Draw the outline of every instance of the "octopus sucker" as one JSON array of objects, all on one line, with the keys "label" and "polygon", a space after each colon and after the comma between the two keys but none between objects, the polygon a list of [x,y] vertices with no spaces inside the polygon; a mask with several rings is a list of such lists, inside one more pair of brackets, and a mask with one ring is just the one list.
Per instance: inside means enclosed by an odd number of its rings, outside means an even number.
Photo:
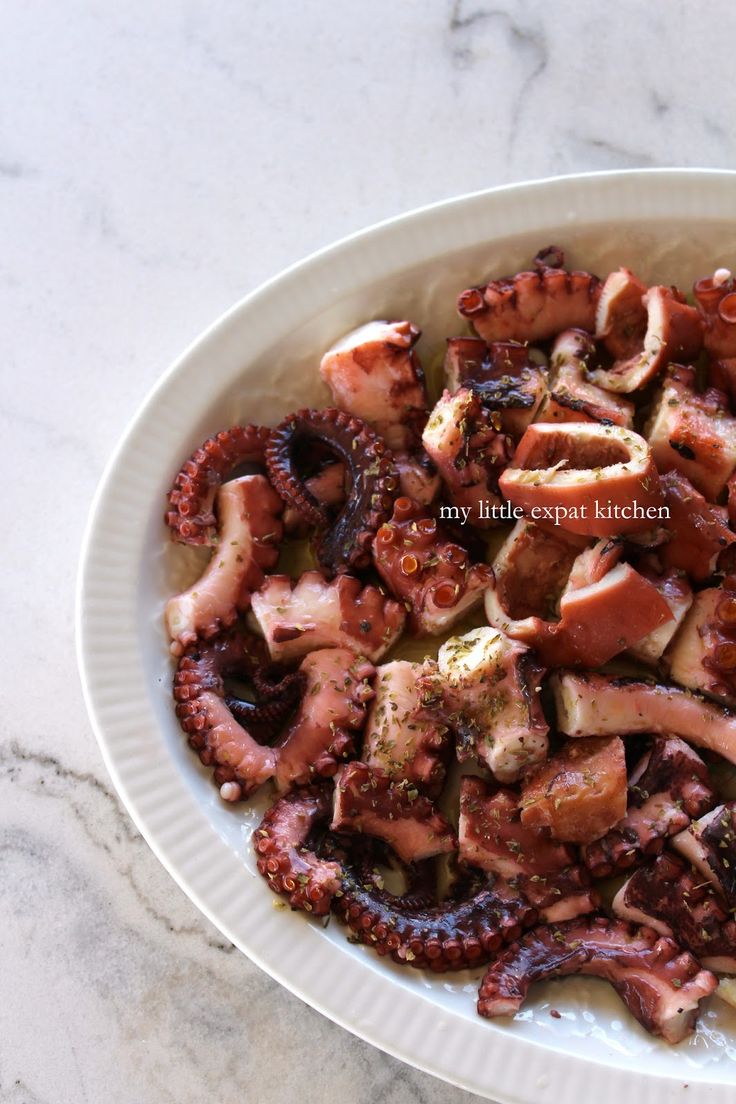
[{"label": "octopus sucker", "polygon": [[169,495],[169,510],[164,518],[175,540],[190,544],[216,544],[217,523],[213,508],[217,488],[241,463],[264,463],[266,444],[270,435],[270,429],[253,425],[236,425],[209,438],[195,451],[177,475]]},{"label": "octopus sucker", "polygon": [[[317,531],[315,548],[320,564],[331,574],[370,563],[370,544],[379,526],[388,519],[399,485],[399,475],[392,457],[381,438],[361,420],[338,409],[329,408],[324,410],[301,410],[290,415],[271,432],[266,451],[266,465],[273,486],[288,505],[300,513]],[[299,469],[299,453],[322,444],[346,465],[352,484],[347,498],[334,520],[325,506],[311,494]]]},{"label": "octopus sucker", "polygon": [[249,608],[252,593],[264,582],[265,572],[276,566],[283,529],[281,518],[284,505],[263,475],[249,475],[223,484],[217,492],[216,505],[218,518],[217,543],[202,576],[186,590],[167,601],[165,613],[166,625],[172,639],[171,650],[174,655],[181,655],[186,647],[198,638],[208,639],[232,625],[240,614]]},{"label": "octopus sucker", "polygon": [[700,1000],[713,992],[719,983],[714,975],[701,967],[691,954],[683,951],[672,939],[660,935],[650,927],[638,927],[600,917],[537,928],[498,956],[488,969],[480,985],[478,1005],[478,1014],[488,1017],[513,1015],[520,1008],[532,983],[543,979],[579,974],[601,977],[610,982],[629,1010],[649,1032],[672,1044],[680,1042],[692,1032]]}]

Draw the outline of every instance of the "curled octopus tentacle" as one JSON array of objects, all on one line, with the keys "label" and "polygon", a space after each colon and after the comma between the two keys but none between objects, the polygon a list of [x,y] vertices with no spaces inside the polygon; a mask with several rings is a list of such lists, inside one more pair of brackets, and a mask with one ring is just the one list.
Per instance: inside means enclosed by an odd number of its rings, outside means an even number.
[{"label": "curled octopus tentacle", "polygon": [[251,703],[227,693],[225,680],[229,677],[250,678],[264,660],[263,644],[255,638],[229,632],[213,641],[190,646],[178,662],[173,689],[177,718],[204,765],[214,767],[214,779],[224,800],[237,801],[251,793],[275,773],[279,753],[255,740],[251,729],[271,735],[294,708],[303,689],[303,677],[298,674],[282,677],[269,701]]},{"label": "curled octopus tentacle", "polygon": [[381,876],[361,865],[345,860],[342,864],[342,894],[334,899],[333,907],[359,942],[369,945],[381,956],[389,955],[397,963],[439,972],[461,969],[484,963],[503,945],[512,942],[537,920],[537,912],[500,879],[473,879],[465,883],[459,895],[428,904],[424,893],[416,901],[413,896],[401,897],[383,888]]},{"label": "curled octopus tentacle", "polygon": [[287,897],[292,908],[299,909],[321,916],[329,912],[333,898],[341,889],[341,868],[338,862],[321,858],[309,846],[310,838],[318,827],[330,818],[332,802],[330,788],[325,785],[312,785],[295,790],[276,801],[267,811],[253,838],[258,870],[273,891]]},{"label": "curled octopus tentacle", "polygon": [[237,426],[221,431],[206,440],[184,464],[175,479],[168,499],[170,508],[165,515],[165,520],[172,532],[172,538],[180,542],[196,545],[209,545],[215,543],[216,523],[213,507],[217,488],[238,465],[245,463],[263,463],[270,429],[253,425]]},{"label": "curled octopus tentacle", "polygon": [[[370,561],[370,545],[379,526],[388,519],[399,484],[396,466],[382,439],[361,420],[336,409],[321,410],[301,410],[291,415],[272,431],[266,451],[266,465],[273,485],[287,504],[297,510],[318,533],[316,551],[322,567],[334,573],[368,565]],[[353,484],[346,501],[334,520],[325,506],[312,495],[298,469],[299,451],[324,443],[346,465]]]}]

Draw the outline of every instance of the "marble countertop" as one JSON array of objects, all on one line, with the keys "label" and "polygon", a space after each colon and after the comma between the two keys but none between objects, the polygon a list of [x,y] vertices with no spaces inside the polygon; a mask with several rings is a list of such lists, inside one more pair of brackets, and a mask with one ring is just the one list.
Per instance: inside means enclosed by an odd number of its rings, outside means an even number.
[{"label": "marble countertop", "polygon": [[129,418],[165,366],[198,332],[252,287],[310,251],[373,221],[433,200],[507,181],[578,170],[675,164],[736,167],[732,66],[736,11],[731,1],[642,0],[528,0],[341,3],[279,0],[119,0],[6,0],[0,118],[2,438],[12,471],[3,484],[6,564],[1,580],[4,621],[3,706],[0,722],[0,1100],[5,1104],[178,1104],[344,1100],[352,1104],[457,1104],[469,1096],[374,1050],[304,1006],[226,944],[170,879],[135,831],[113,791],[89,727],[79,688],[73,646],[73,592],[83,526],[104,462]]}]

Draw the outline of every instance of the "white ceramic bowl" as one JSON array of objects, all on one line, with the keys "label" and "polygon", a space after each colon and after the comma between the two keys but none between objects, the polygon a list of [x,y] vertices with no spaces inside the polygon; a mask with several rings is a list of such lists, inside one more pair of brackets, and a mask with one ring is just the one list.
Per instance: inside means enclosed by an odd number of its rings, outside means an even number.
[{"label": "white ceramic bowl", "polygon": [[642,1032],[604,982],[576,978],[541,985],[516,1020],[488,1022],[475,1016],[476,983],[482,971],[437,977],[398,967],[347,941],[339,924],[324,929],[303,916],[273,909],[273,897],[256,873],[248,839],[267,799],[247,808],[226,806],[180,734],[170,700],[171,669],[161,617],[164,599],[197,569],[189,551],[168,542],[162,520],[166,492],[182,461],[209,433],[239,421],[272,423],[299,406],[325,403],[316,368],[321,353],[336,337],[372,317],[409,317],[425,330],[419,351],[429,359],[449,335],[462,331],[454,307],[456,293],[467,285],[526,266],[539,248],[552,242],[564,247],[570,264],[602,273],[626,263],[648,280],[689,286],[693,278],[736,259],[736,172],[653,170],[570,177],[506,187],[451,200],[373,227],[312,256],[252,293],[215,324],[166,372],[137,415],[107,468],[93,508],[83,554],[78,600],[78,654],[88,707],[108,770],[136,825],[175,880],[223,934],[277,980],[334,1021],[403,1060],[485,1096],[531,1104],[578,1102],[595,1092],[598,1104],[636,1099],[637,1104],[732,1101],[736,1072],[736,1015],[712,997],[694,1040],[670,1049]]}]

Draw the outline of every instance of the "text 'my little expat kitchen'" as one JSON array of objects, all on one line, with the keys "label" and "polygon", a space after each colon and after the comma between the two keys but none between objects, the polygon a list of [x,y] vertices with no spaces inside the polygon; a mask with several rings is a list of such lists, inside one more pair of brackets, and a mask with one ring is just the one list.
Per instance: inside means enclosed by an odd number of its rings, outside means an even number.
[{"label": "text 'my little expat kitchen'", "polygon": [[477,514],[468,506],[457,507],[444,505],[440,507],[440,518],[465,523],[487,520],[517,522],[526,516],[535,521],[550,521],[559,526],[566,520],[583,520],[589,518],[609,520],[641,520],[645,522],[668,520],[670,516],[669,506],[643,506],[635,500],[625,505],[615,504],[609,498],[606,502],[596,501],[590,505],[586,503],[569,507],[559,505],[551,506],[535,506],[525,515],[523,509],[508,502],[500,504],[488,500],[479,502]]}]

